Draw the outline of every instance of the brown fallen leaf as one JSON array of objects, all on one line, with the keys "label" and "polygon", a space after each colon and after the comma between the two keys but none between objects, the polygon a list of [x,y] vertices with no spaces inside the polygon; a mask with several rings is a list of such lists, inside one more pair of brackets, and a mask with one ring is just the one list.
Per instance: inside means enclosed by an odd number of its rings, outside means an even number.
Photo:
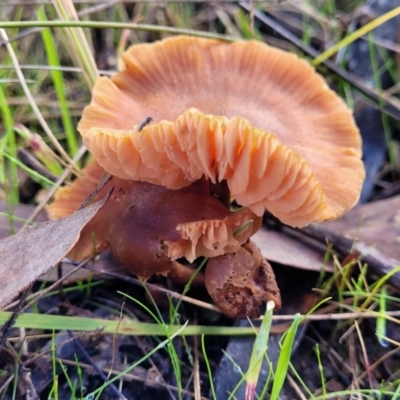
[{"label": "brown fallen leaf", "polygon": [[[359,254],[361,258],[376,275],[383,276],[394,271],[400,264],[400,196],[395,196],[384,200],[376,201],[359,206],[349,212],[341,218],[335,221],[325,222],[319,225],[312,225],[302,230],[313,237],[320,237],[327,238],[343,254],[354,252]],[[396,272],[390,279],[390,282],[398,288],[400,288],[400,273]]]},{"label": "brown fallen leaf", "polygon": [[400,261],[400,196],[395,196],[384,200],[376,201],[359,206],[355,208],[338,220],[322,223],[321,228],[340,234],[351,240],[357,240],[364,243],[368,246],[372,246],[387,256]]},{"label": "brown fallen leaf", "polygon": [[400,274],[398,271],[400,264],[400,260],[389,256],[379,250],[379,248],[373,245],[369,245],[364,242],[360,241],[355,238],[349,238],[340,233],[336,233],[332,230],[327,229],[326,226],[321,225],[311,224],[301,230],[304,234],[321,241],[330,242],[334,249],[340,253],[344,258],[343,264],[351,259],[358,258],[364,263],[368,265],[369,270],[380,276],[391,274],[387,276],[388,282],[400,289]]},{"label": "brown fallen leaf", "polygon": [[307,270],[333,272],[333,266],[331,262],[324,264],[324,253],[327,249],[326,245],[321,245],[314,240],[311,244],[311,239],[307,240],[302,234],[300,238],[296,236],[296,232],[292,229],[290,235],[286,232],[282,230],[273,230],[263,225],[261,229],[254,234],[251,239],[261,251],[264,257],[270,262],[274,262],[293,267]]},{"label": "brown fallen leaf", "polygon": [[52,266],[56,264],[68,253],[78,240],[82,229],[96,214],[105,204],[109,196],[106,196],[103,200],[82,209],[69,216],[56,221],[46,222],[4,239],[0,240],[0,310],[4,307],[27,286],[34,281],[41,275],[47,272]]},{"label": "brown fallen leaf", "polygon": [[[14,230],[18,231],[25,225],[23,220],[27,220],[35,210],[36,206],[28,204],[19,204],[13,208],[13,216],[17,217],[21,219],[13,222]],[[61,263],[59,270],[55,268],[37,278],[47,281],[45,282],[54,282],[67,275],[76,267],[76,263]],[[96,266],[98,266],[105,270],[116,271],[120,273],[124,273],[124,268],[112,260],[112,255],[107,257],[102,257],[96,261]],[[81,281],[100,274],[89,270],[82,268],[64,280],[64,284],[74,283],[78,281]],[[11,235],[11,230],[9,218],[5,215],[0,215],[0,240]],[[43,209],[35,220],[35,224],[49,221],[46,212]],[[7,207],[4,201],[0,200],[0,213],[7,213]]]}]

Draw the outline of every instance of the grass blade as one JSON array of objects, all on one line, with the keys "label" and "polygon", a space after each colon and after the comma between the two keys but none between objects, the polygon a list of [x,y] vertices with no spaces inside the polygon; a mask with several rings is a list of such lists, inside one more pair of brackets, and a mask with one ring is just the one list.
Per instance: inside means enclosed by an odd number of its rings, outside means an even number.
[{"label": "grass blade", "polygon": [[386,305],[387,299],[387,286],[383,286],[382,290],[381,295],[379,298],[379,315],[377,316],[376,325],[376,332],[378,339],[378,340],[382,347],[387,348],[388,348],[389,345],[385,338],[387,336],[386,327],[386,316],[385,316],[387,309]]},{"label": "grass blade", "polygon": [[[81,67],[83,71],[90,90],[99,76],[99,75],[96,63],[84,32],[81,27],[77,27],[77,29],[66,28],[66,33],[69,40],[67,43],[73,45],[69,49],[77,65]],[[73,2],[69,0],[53,0],[53,4],[60,19],[67,21],[73,21],[80,22],[74,6]]]},{"label": "grass blade", "polygon": [[[71,155],[75,155],[78,149],[78,144],[72,119],[67,105],[66,90],[64,83],[63,73],[56,68],[52,68],[50,72],[58,100],[61,113],[62,122],[64,127],[69,153]],[[50,29],[43,29],[41,33],[44,46],[48,60],[49,65],[52,67],[60,67],[61,65],[57,50],[56,44]],[[37,11],[37,16],[40,21],[45,21],[47,17],[42,6]]]},{"label": "grass blade", "polygon": [[64,20],[62,21],[11,21],[1,22],[1,25],[4,29],[9,28],[43,28],[47,27],[70,28],[89,28],[120,29],[118,30],[126,29],[136,31],[144,31],[160,33],[165,33],[186,35],[228,41],[236,41],[239,39],[233,36],[191,29],[186,29],[160,25],[143,24],[119,22],[97,21],[90,20],[84,21],[69,20],[69,21]]},{"label": "grass blade", "polygon": [[246,386],[245,399],[250,400],[254,399],[255,394],[258,380],[264,356],[265,356],[268,346],[268,340],[271,327],[272,323],[273,310],[276,304],[272,301],[268,301],[266,307],[265,314],[261,324],[260,329],[256,337],[253,348],[249,364],[249,367],[246,379]]},{"label": "grass blade", "polygon": [[287,332],[281,348],[281,352],[278,361],[275,373],[271,394],[270,400],[277,400],[280,392],[283,386],[287,373],[290,361],[293,345],[295,337],[301,318],[301,314],[296,314],[295,318],[291,326]]},{"label": "grass blade", "polygon": [[212,395],[213,400],[217,400],[216,394],[213,382],[213,378],[212,374],[209,360],[206,351],[205,343],[204,339],[205,337],[204,333],[201,337],[201,342],[202,350],[204,358],[204,362],[205,362],[209,379],[210,384],[210,388]]},{"label": "grass blade", "polygon": [[326,50],[313,60],[312,63],[315,67],[320,64],[333,55],[342,48],[349,45],[353,42],[371,31],[389,20],[396,17],[396,16],[400,15],[400,7],[398,7],[374,19],[340,41]]},{"label": "grass blade", "polygon": [[[94,318],[76,317],[56,315],[49,315],[29,313],[23,313],[18,317],[14,326],[19,328],[59,330],[68,329],[72,331],[92,331],[101,329],[103,333],[109,333],[123,335],[144,335],[165,336],[166,332],[165,327],[155,323],[143,323],[139,321],[127,319],[119,320],[111,320]],[[205,334],[206,335],[228,336],[233,335],[239,336],[248,335],[254,335],[254,327],[245,328],[238,327],[214,326],[187,325],[184,331],[184,335],[189,336]],[[0,325],[4,324],[10,318],[12,312],[0,312]],[[181,325],[168,325],[168,333],[172,335],[181,328]]]},{"label": "grass blade", "polygon": [[77,169],[76,165],[68,154],[63,148],[60,144],[50,128],[47,123],[39,109],[31,92],[27,84],[24,76],[20,67],[18,57],[10,43],[6,31],[2,28],[0,28],[0,38],[5,42],[5,46],[8,52],[15,70],[17,76],[27,99],[39,123],[53,144],[60,154],[64,159],[64,165],[65,161],[76,169]]}]

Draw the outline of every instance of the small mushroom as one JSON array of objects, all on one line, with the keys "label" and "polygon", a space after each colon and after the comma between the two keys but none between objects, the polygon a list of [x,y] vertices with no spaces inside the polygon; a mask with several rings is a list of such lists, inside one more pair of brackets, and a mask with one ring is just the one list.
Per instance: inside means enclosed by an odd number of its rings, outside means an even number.
[{"label": "small mushroom", "polygon": [[258,248],[253,243],[249,241],[242,246],[239,250],[234,253],[230,253],[210,259],[207,265],[205,276],[205,284],[208,291],[213,300],[224,313],[230,317],[241,318],[249,317],[254,318],[259,316],[259,309],[260,305],[270,300],[274,301],[276,308],[280,309],[281,305],[280,293],[276,283],[274,274],[270,265],[265,259]]},{"label": "small mushroom", "polygon": [[[167,274],[170,270],[173,261],[184,256],[190,263],[200,256],[213,257],[238,250],[261,225],[261,218],[256,216],[248,209],[233,212],[224,207],[222,203],[208,191],[208,187],[202,180],[179,190],[171,190],[158,185],[114,177],[98,193],[95,200],[100,200],[114,187],[113,192],[105,206],[97,214],[82,230],[80,239],[71,252],[70,257],[74,259],[81,259],[110,247],[114,257],[132,273],[147,280],[152,274]],[[104,173],[103,168],[95,161],[83,170],[83,175],[75,180],[72,185],[58,190],[54,201],[47,209],[50,218],[57,219],[73,213],[96,188]]]}]

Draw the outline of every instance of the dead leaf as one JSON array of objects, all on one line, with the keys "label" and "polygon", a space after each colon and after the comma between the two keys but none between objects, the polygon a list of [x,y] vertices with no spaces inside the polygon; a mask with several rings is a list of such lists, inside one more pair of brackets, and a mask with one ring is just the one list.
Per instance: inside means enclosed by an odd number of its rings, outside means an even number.
[{"label": "dead leaf", "polygon": [[295,237],[295,231],[292,236],[282,231],[272,230],[262,226],[260,230],[250,238],[259,248],[266,259],[270,262],[274,262],[289,266],[307,270],[333,272],[333,267],[331,263],[325,265],[323,261],[326,248],[315,241],[311,243],[303,236],[300,238]]},{"label": "dead leaf", "polygon": [[[75,268],[76,264],[66,263],[62,263],[60,270],[54,269],[37,278],[48,282],[55,282],[65,275],[69,274],[71,270]],[[100,267],[104,270],[110,270],[115,272],[124,273],[125,269],[113,260],[111,254],[106,257],[104,252],[96,262],[96,266]],[[33,213],[36,207],[35,205],[27,204],[19,204],[13,208],[13,216],[17,217],[23,220],[27,220]],[[81,281],[100,274],[96,272],[85,269],[81,269],[64,280],[64,284],[74,283],[78,281]],[[3,215],[0,215],[0,240],[11,235],[11,228],[9,218]],[[48,221],[48,219],[46,211],[42,210],[35,220],[36,223],[40,223]],[[14,230],[18,231],[24,226],[24,221],[18,220],[13,222]],[[0,212],[7,213],[7,206],[4,201],[0,200]]]},{"label": "dead leaf", "polygon": [[335,221],[320,223],[321,228],[342,235],[348,239],[360,241],[368,246],[372,246],[386,256],[396,260],[400,263],[400,223],[399,219],[400,201],[400,196],[395,196],[388,199],[377,201],[359,206],[349,212],[341,218]]},{"label": "dead leaf", "polygon": [[46,222],[4,239],[0,241],[0,309],[7,305],[20,292],[41,275],[47,272],[51,267],[57,263],[68,253],[78,240],[82,229],[96,214],[104,205],[108,198],[108,196],[101,201],[87,207],[69,216],[56,221]]}]

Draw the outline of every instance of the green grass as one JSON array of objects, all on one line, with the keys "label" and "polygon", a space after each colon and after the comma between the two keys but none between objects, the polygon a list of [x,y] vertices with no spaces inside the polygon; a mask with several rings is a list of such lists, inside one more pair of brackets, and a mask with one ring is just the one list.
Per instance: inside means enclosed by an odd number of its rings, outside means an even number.
[{"label": "green grass", "polygon": [[301,319],[300,315],[296,315],[294,322],[284,336],[281,347],[281,351],[276,368],[274,375],[274,379],[270,398],[273,400],[277,400],[282,389],[284,382],[286,378],[290,362],[293,345],[296,333]]},{"label": "green grass", "polygon": [[[148,309],[148,311],[155,321],[155,323],[145,323],[133,320],[111,320],[71,316],[35,314],[29,313],[20,314],[14,326],[18,328],[51,330],[52,329],[66,329],[91,332],[90,331],[100,330],[105,333],[124,335],[135,335],[144,336],[148,335],[165,336],[173,335],[181,329],[181,325],[168,325]],[[204,335],[233,336],[253,335],[255,331],[251,328],[242,328],[226,326],[221,326],[217,327],[213,326],[189,325],[184,329],[184,335],[188,336],[206,334]],[[0,324],[4,324],[11,316],[11,312],[4,311],[0,313]],[[131,297],[132,300],[139,304],[137,300]]]},{"label": "green grass", "polygon": [[400,7],[398,7],[374,19],[357,30],[350,34],[334,45],[332,46],[312,61],[313,66],[317,66],[325,60],[329,58],[333,55],[338,51],[343,48],[350,45],[354,41],[367,34],[387,21],[400,15]]},{"label": "green grass", "polygon": [[[66,96],[67,90],[65,86],[63,73],[56,68],[61,66],[59,56],[57,50],[56,41],[52,33],[48,28],[41,31],[42,38],[48,61],[48,65],[51,67],[57,67],[51,69],[51,76],[61,112],[61,117],[63,125],[67,143],[68,152],[71,156],[75,155],[78,149],[78,139],[76,135],[75,128],[67,103],[67,99]],[[37,16],[39,21],[46,21],[46,15],[43,7],[39,7],[37,11]]]},{"label": "green grass", "polygon": [[17,166],[12,162],[7,162],[6,151],[12,159],[15,159],[17,155],[16,139],[13,129],[14,123],[11,111],[3,88],[0,85],[0,107],[3,123],[4,134],[2,138],[0,138],[0,184],[2,185],[5,197],[5,201],[9,218],[10,233],[14,233],[14,208],[19,202],[19,183]]}]

